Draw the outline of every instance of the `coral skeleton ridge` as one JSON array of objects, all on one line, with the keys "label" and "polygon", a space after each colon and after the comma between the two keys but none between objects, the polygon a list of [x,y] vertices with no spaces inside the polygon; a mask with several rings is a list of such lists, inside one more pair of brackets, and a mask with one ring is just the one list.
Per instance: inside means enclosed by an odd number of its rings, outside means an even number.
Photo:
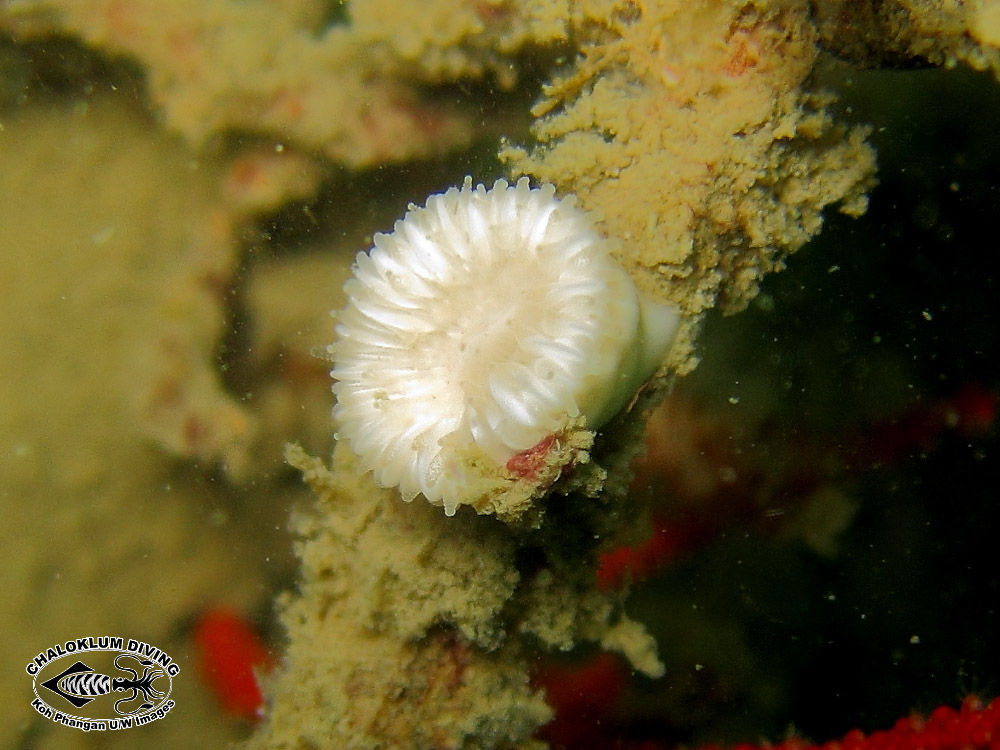
[{"label": "coral skeleton ridge", "polygon": [[676,308],[642,300],[629,276],[613,257],[614,243],[599,235],[572,197],[556,198],[553,185],[531,188],[526,177],[511,185],[501,178],[489,190],[467,178],[463,187],[429,197],[425,207],[412,206],[391,234],[376,234],[372,250],[358,254],[353,277],[345,286],[349,304],[339,314],[337,342],[331,346],[337,403],[333,410],[339,437],[345,439],[383,487],[397,487],[406,501],[420,494],[452,516],[463,503],[489,513],[488,499],[515,480],[535,477],[532,460],[541,461],[576,429],[595,430],[622,409],[662,362],[680,321]]}]

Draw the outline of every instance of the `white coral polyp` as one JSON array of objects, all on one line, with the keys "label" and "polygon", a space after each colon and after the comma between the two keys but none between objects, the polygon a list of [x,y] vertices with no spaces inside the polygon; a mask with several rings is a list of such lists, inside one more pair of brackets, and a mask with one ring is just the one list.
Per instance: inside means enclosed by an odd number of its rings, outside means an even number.
[{"label": "white coral polyp", "polygon": [[[524,177],[514,187],[499,179],[490,191],[467,178],[464,187],[429,197],[425,208],[412,206],[391,234],[376,234],[372,251],[357,255],[353,278],[344,286],[350,302],[339,314],[338,339],[332,347],[335,402],[334,417],[340,439],[345,439],[382,486],[397,487],[407,501],[420,493],[451,515],[468,498],[472,456],[500,466],[582,415],[588,428],[595,429],[623,406],[650,365],[644,313],[653,308],[641,305],[635,287],[572,197],[558,200],[551,184],[532,190]],[[677,317],[672,309],[658,308],[665,317],[655,325],[657,357],[673,335]]]}]

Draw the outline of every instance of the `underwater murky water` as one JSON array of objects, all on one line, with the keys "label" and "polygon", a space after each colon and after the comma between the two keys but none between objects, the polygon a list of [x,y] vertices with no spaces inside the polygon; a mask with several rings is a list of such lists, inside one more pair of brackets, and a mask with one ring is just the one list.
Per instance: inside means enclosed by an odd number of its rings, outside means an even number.
[{"label": "underwater murky water", "polygon": [[[547,720],[541,688],[556,716],[537,736],[561,747],[654,747],[780,740],[790,730],[818,742],[976,695],[994,698],[1000,673],[996,408],[1000,394],[995,217],[1000,206],[1000,88],[993,74],[912,65],[935,57],[926,51],[891,69],[866,69],[832,57],[819,10],[806,3],[595,3],[592,11],[539,3],[233,2],[184,5],[33,0],[0,4],[0,490],[4,535],[0,746],[15,748],[260,745],[432,747],[523,746]],[[541,487],[504,465],[448,468],[515,486],[539,513],[519,528],[462,506],[451,530],[422,502],[379,511],[383,490],[341,463],[307,487],[284,459],[288,442],[327,462],[335,441],[327,348],[353,259],[408,209],[468,175],[487,183],[516,171],[577,194],[642,292],[677,307],[686,321],[660,376],[637,393],[620,419],[595,427]],[[85,662],[84,676],[45,687],[29,665],[50,648],[87,638],[122,637],[148,646],[145,666],[83,651],[43,675]],[[131,729],[62,727],[31,701],[44,698],[65,715],[120,721],[163,706],[169,656],[171,708]],[[997,50],[979,17],[964,39],[958,58],[987,65]],[[659,658],[666,671],[656,680],[639,672]]]}]

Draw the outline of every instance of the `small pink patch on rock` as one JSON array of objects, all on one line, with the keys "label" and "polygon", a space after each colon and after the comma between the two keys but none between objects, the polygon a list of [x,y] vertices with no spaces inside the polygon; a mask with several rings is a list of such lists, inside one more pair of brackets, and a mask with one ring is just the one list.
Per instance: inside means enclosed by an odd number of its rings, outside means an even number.
[{"label": "small pink patch on rock", "polygon": [[512,456],[506,463],[507,470],[520,479],[528,481],[537,481],[539,471],[545,466],[546,458],[556,439],[555,433],[546,436],[533,446]]}]

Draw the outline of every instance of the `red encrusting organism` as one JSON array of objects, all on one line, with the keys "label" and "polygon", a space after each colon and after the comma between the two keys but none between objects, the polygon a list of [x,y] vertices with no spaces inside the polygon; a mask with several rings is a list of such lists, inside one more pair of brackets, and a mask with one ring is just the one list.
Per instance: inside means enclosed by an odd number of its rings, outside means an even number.
[{"label": "red encrusting organism", "polygon": [[273,665],[273,659],[260,637],[245,618],[228,607],[220,606],[208,610],[198,620],[194,629],[194,637],[202,677],[227,714],[251,721],[259,719],[263,706],[263,698],[255,673],[268,671]]},{"label": "red encrusting organism", "polygon": [[714,529],[707,523],[699,523],[698,519],[690,518],[672,522],[655,515],[652,520],[654,531],[650,538],[634,546],[619,546],[599,555],[596,575],[598,588],[603,591],[620,588],[627,583],[637,583],[665,568],[678,557],[696,548],[713,534]]},{"label": "red encrusting organism", "polygon": [[[731,750],[1000,750],[1000,699],[995,699],[985,707],[977,696],[968,696],[958,711],[946,705],[938,707],[926,718],[916,715],[900,719],[888,730],[877,731],[867,735],[856,729],[849,732],[841,739],[815,745],[798,738],[791,738],[773,746],[738,745]],[[706,746],[700,750],[721,750],[716,746]]]},{"label": "red encrusting organism", "polygon": [[[927,717],[915,714],[897,720],[891,728],[867,734],[856,728],[839,739],[816,745],[800,737],[791,737],[777,744],[741,744],[731,747],[716,745],[699,746],[696,750],[1000,750],[1000,697],[986,705],[976,696],[967,696],[958,710],[948,706],[939,706]],[[619,700],[621,684],[616,676],[607,683],[617,688],[601,703],[568,693],[568,687],[555,691],[555,700],[549,699],[556,711],[556,716],[546,729],[555,734],[541,734],[543,738],[566,750],[594,750],[598,748],[614,748],[618,750],[678,750],[679,746],[655,739],[620,740],[608,738],[599,728],[612,705]],[[608,654],[601,654],[589,664],[560,676],[571,680],[584,675],[584,686],[592,686],[593,678],[601,679],[608,667]],[[545,682],[547,686],[552,682],[551,674]]]},{"label": "red encrusting organism", "polygon": [[628,681],[628,670],[617,655],[607,652],[601,652],[583,664],[567,666],[548,663],[537,669],[532,680],[533,684],[545,689],[547,702],[554,710],[555,714],[552,720],[540,730],[539,736],[553,747],[583,747],[600,735],[599,727],[603,719],[625,691]]},{"label": "red encrusting organism", "polygon": [[896,464],[909,455],[931,450],[944,434],[953,432],[965,437],[976,437],[992,429],[996,421],[999,399],[997,392],[974,381],[963,385],[949,397],[918,404],[887,422],[875,425],[869,433],[848,452],[847,458],[861,469]]}]

